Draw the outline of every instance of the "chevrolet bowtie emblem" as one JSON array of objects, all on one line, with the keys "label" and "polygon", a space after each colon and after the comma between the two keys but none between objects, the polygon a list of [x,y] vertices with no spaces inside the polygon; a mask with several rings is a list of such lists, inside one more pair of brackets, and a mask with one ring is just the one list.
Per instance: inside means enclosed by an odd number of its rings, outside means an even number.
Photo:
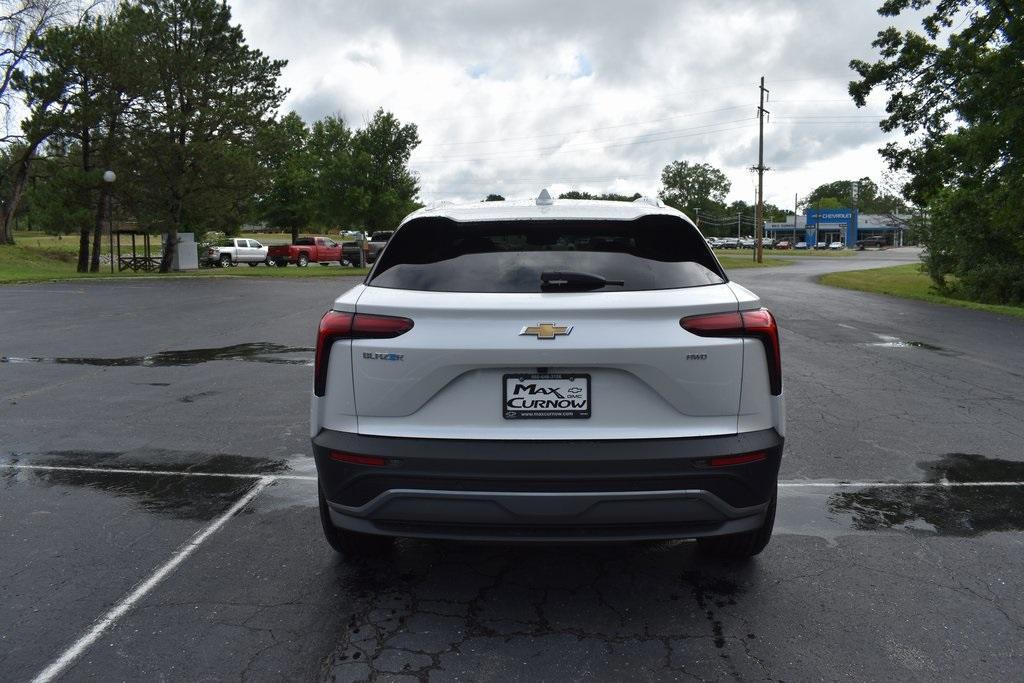
[{"label": "chevrolet bowtie emblem", "polygon": [[535,336],[539,339],[553,339],[559,335],[569,335],[573,329],[573,325],[561,326],[552,323],[539,323],[535,326],[524,326],[519,334],[520,336],[531,335]]}]

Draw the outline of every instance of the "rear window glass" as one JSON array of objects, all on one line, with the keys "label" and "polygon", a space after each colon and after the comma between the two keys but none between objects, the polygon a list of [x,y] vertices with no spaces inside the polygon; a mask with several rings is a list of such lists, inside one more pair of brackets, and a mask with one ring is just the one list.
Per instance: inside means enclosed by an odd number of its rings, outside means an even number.
[{"label": "rear window glass", "polygon": [[315,244],[314,238],[305,237],[301,237],[294,240],[294,245],[301,246],[311,246]]},{"label": "rear window glass", "polygon": [[623,284],[591,288],[603,291],[637,291],[701,286],[726,282],[724,274],[700,234],[684,220],[671,216],[645,216],[632,221],[566,220],[459,222],[433,216],[411,220],[395,233],[370,275],[368,284],[378,287],[428,291],[520,293],[553,291],[541,285],[545,273],[564,272],[591,275]]}]

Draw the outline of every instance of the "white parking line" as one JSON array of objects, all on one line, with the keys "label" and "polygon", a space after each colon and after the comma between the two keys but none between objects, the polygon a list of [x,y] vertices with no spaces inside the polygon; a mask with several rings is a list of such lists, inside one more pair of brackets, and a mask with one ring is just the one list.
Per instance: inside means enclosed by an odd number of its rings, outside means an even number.
[{"label": "white parking line", "polygon": [[973,482],[944,481],[934,482],[898,482],[846,481],[828,482],[806,481],[780,481],[777,486],[789,488],[855,488],[878,487],[901,487],[934,488],[979,487],[1011,487],[1024,486],[1024,481],[995,481]]},{"label": "white parking line", "polygon": [[269,477],[261,477],[254,486],[222,515],[192,537],[174,553],[170,559],[114,606],[51,664],[33,679],[34,683],[44,683],[55,679],[87,648],[92,644],[110,627],[197,549],[206,540],[249,503],[274,480]]},{"label": "white parking line", "polygon": [[[234,473],[195,471],[155,470],[77,466],[42,465],[13,463],[0,463],[0,468],[31,470],[41,470],[117,474],[125,474],[230,478],[273,481],[283,480],[316,481],[316,475]],[[1024,487],[1024,481],[996,481],[964,482],[943,480],[936,482],[906,481],[839,481],[817,480],[783,480],[778,482],[779,488],[847,488],[892,487],[945,488],[966,487]]]},{"label": "white parking line", "polygon": [[[231,478],[254,480],[255,484],[223,514],[191,537],[163,565],[116,604],[52,663],[33,679],[34,683],[45,683],[53,680],[66,670],[82,652],[95,642],[119,619],[163,580],[202,544],[273,482],[279,480],[315,481],[317,477],[308,475],[264,474],[134,469],[79,466],[39,465],[16,463],[0,463],[0,468],[20,470],[52,471],[169,476]],[[902,487],[933,488],[974,487],[1024,487],[1024,481],[951,482],[813,481],[779,481],[779,488],[833,488]]]}]

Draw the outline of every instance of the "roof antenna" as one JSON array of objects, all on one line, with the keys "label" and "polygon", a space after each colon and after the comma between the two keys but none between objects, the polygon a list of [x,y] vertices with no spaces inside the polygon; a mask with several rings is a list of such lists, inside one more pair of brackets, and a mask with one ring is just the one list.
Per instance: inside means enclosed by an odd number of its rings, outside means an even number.
[{"label": "roof antenna", "polygon": [[553,200],[547,189],[545,187],[540,193],[536,200],[536,204],[539,206],[547,206],[553,204]]}]

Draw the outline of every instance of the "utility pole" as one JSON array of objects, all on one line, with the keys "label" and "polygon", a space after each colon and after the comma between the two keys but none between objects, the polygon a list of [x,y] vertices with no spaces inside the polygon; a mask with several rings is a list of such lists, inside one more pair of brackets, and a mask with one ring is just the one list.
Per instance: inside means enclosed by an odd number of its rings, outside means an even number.
[{"label": "utility pole", "polygon": [[737,212],[737,248],[739,247],[738,242],[740,238],[741,234],[741,224],[742,212]]},{"label": "utility pole", "polygon": [[765,95],[769,92],[764,86],[764,75],[760,80],[760,103],[758,108],[759,128],[759,153],[757,170],[758,174],[758,198],[755,221],[755,245],[756,261],[759,263],[763,262],[763,220],[764,216],[763,193],[763,176],[765,169],[763,161],[764,121],[765,115],[769,113],[764,109]]},{"label": "utility pole", "polygon": [[796,235],[798,220],[797,221],[798,209],[798,195],[796,192],[794,195],[794,215],[793,236],[791,244],[792,249],[796,243]]}]

